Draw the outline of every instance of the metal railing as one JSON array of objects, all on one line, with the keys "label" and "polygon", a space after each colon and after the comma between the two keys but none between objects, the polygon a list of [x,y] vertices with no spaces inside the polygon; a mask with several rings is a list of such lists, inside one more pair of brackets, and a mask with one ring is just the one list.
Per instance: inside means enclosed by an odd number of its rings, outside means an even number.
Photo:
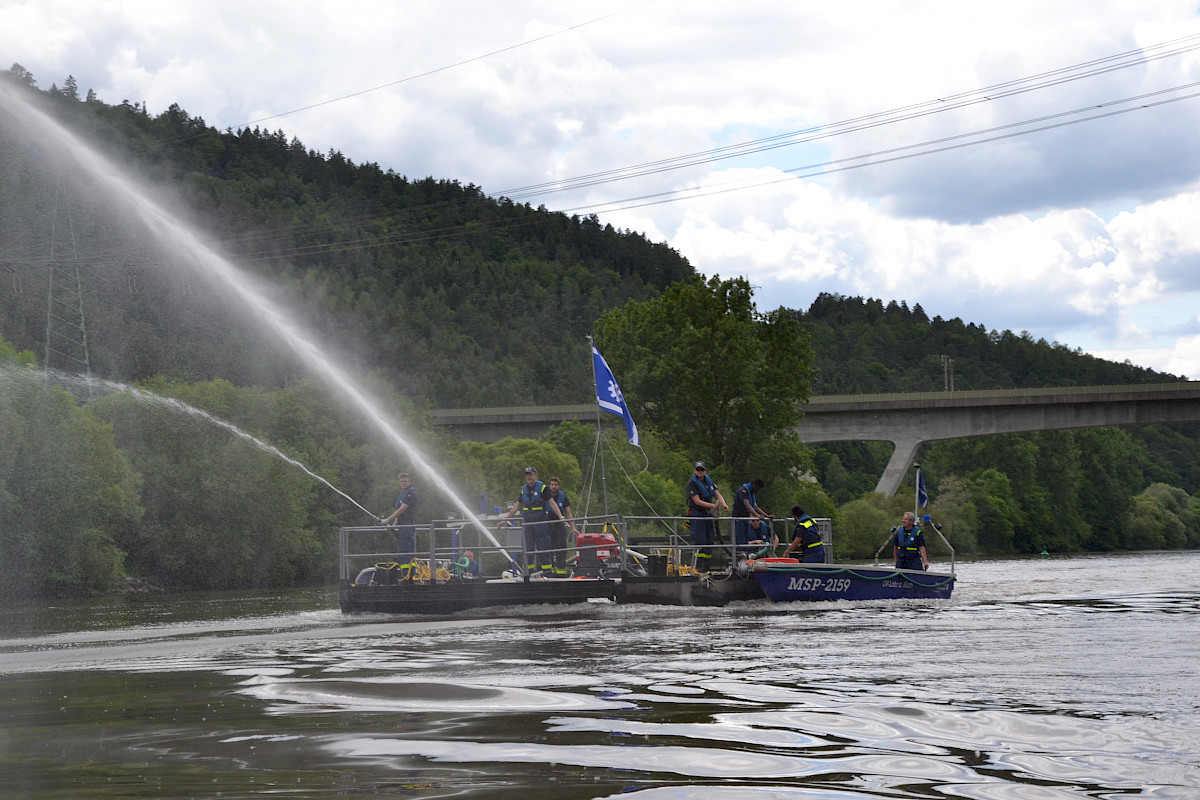
[{"label": "metal railing", "polygon": [[[427,524],[412,526],[415,544],[411,558],[401,559],[398,539],[402,526],[371,526],[347,527],[339,530],[339,579],[350,582],[362,569],[384,563],[409,563],[415,560],[428,567],[431,574],[436,575],[439,567],[444,567],[453,575],[455,566],[467,551],[480,564],[484,575],[499,576],[505,575],[535,577],[545,560],[570,566],[586,556],[614,548],[601,544],[579,546],[575,536],[568,536],[567,547],[530,549],[527,545],[524,522],[494,515],[479,518],[482,528],[471,521],[456,519],[434,520]],[[580,533],[610,533],[616,541],[617,557],[624,568],[629,557],[620,543],[625,541],[625,522],[617,514],[573,519],[564,524],[569,535],[571,522]],[[549,526],[553,522],[535,523]],[[536,556],[539,563],[530,560]]]},{"label": "metal railing", "polygon": [[[523,521],[495,515],[478,518],[487,533],[472,521],[457,519],[434,520],[427,524],[414,526],[415,544],[413,555],[402,563],[419,562],[419,573],[434,580],[462,578],[459,562],[467,551],[480,565],[484,576],[537,578],[559,576],[555,571],[547,577],[541,567],[548,559],[574,574],[599,567],[602,574],[648,574],[660,567],[666,575],[685,575],[733,565],[748,547],[736,545],[732,516],[711,518],[716,535],[713,545],[696,545],[687,526],[695,519],[686,517],[599,515],[569,520],[582,536],[568,536],[566,547],[529,550]],[[399,526],[342,527],[339,532],[339,576],[342,582],[352,582],[362,569],[386,563],[401,563],[398,550]],[[782,545],[790,540],[791,519],[764,520]],[[832,548],[830,520],[818,519],[829,556]],[[589,534],[611,534],[615,544],[604,538],[589,539]]]}]

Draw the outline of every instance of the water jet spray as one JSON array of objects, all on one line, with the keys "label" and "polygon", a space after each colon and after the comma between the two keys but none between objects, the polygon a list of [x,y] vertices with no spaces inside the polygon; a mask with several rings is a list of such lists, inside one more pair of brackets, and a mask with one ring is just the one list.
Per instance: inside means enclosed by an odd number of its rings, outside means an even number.
[{"label": "water jet spray", "polygon": [[[377,516],[323,477],[269,443],[263,441],[233,424],[176,398],[166,397],[125,384],[88,375],[75,375],[52,369],[45,369],[40,373],[46,383],[56,384],[72,394],[78,394],[74,387],[87,388],[90,397],[100,393],[125,393],[143,401],[190,415],[222,428],[252,444],[268,454],[275,456],[296,467],[344,498],[372,518],[378,520]],[[6,371],[1,365],[0,375]]]},{"label": "water jet spray", "polygon": [[482,522],[448,485],[420,451],[399,433],[399,424],[387,418],[378,401],[370,397],[279,308],[249,276],[203,241],[195,231],[150,198],[148,191],[120,172],[112,162],[85,144],[56,121],[21,97],[19,88],[0,79],[0,104],[37,129],[36,143],[49,152],[69,154],[83,171],[111,196],[127,205],[159,241],[169,243],[187,253],[202,275],[211,277],[246,309],[251,318],[261,320],[314,372],[335,391],[343,395],[387,440],[444,489],[455,505],[509,561],[516,563]]}]

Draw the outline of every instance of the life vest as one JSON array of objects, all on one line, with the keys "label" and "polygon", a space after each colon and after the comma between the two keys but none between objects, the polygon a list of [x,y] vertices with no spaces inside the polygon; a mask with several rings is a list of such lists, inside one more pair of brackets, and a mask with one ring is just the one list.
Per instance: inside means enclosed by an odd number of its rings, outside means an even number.
[{"label": "life vest", "polygon": [[906,531],[903,527],[896,528],[896,545],[899,550],[916,552],[920,549],[917,543],[917,537],[920,532],[918,527],[914,527],[911,532]]},{"label": "life vest", "polygon": [[545,486],[539,479],[532,488],[527,482],[523,485],[520,497],[522,506],[522,518],[527,522],[536,522],[546,519],[548,515],[548,511],[544,503],[542,496]]},{"label": "life vest", "polygon": [[744,497],[748,501],[751,508],[757,508],[757,503],[756,496],[752,490],[750,482],[742,485],[735,495],[734,507],[731,514],[736,517],[745,517],[752,516],[751,512],[745,509],[742,499],[744,489]]},{"label": "life vest", "polygon": [[[809,515],[805,515],[797,521],[793,535],[793,539],[800,537],[802,542],[806,548],[812,548],[822,546],[824,543],[819,534],[815,528],[815,522]],[[814,534],[816,534],[815,541],[809,541]]]},{"label": "life vest", "polygon": [[[712,502],[715,494],[715,485],[706,475],[703,481],[698,480],[694,474],[690,479],[690,483],[695,484],[698,490],[698,494],[701,499],[707,502]],[[709,509],[703,508],[694,504],[692,496],[689,495],[688,500],[689,509],[704,512],[705,516],[711,513]]]}]

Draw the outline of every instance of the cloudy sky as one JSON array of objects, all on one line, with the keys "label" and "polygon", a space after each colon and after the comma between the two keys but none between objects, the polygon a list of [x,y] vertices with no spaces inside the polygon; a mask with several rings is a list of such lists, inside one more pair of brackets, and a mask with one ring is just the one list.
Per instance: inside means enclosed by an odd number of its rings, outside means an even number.
[{"label": "cloudy sky", "polygon": [[704,274],[745,275],[756,287],[759,308],[806,308],[821,291],[918,303],[929,313],[1032,336],[1200,380],[1200,15],[1195,0],[850,0],[840,3],[683,0],[437,0],[204,0],[0,0],[0,69],[20,62],[45,89],[70,75],[105,102],[144,102],[152,115],[173,104],[219,128],[255,125],[409,176],[455,179],[535,205],[587,214],[671,244]]}]

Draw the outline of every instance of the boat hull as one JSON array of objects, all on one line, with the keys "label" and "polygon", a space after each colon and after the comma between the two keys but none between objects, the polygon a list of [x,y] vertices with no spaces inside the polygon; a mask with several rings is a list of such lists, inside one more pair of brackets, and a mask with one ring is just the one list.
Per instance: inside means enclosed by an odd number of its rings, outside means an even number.
[{"label": "boat hull", "polygon": [[956,577],[952,574],[880,567],[862,567],[831,564],[802,564],[792,565],[770,564],[755,567],[754,575],[765,595],[774,602],[844,600],[945,599],[950,598]]},{"label": "boat hull", "polygon": [[722,606],[734,601],[764,599],[763,591],[755,579],[727,573],[714,575],[658,576],[622,576],[616,592],[617,603],[632,603],[679,606]]},{"label": "boat hull", "polygon": [[479,608],[541,604],[564,604],[581,603],[596,598],[615,599],[616,582],[606,579],[557,579],[524,581],[519,578],[428,583],[403,581],[390,585],[366,585],[342,584],[340,591],[340,605],[343,612],[374,612],[408,614],[446,614]]}]

